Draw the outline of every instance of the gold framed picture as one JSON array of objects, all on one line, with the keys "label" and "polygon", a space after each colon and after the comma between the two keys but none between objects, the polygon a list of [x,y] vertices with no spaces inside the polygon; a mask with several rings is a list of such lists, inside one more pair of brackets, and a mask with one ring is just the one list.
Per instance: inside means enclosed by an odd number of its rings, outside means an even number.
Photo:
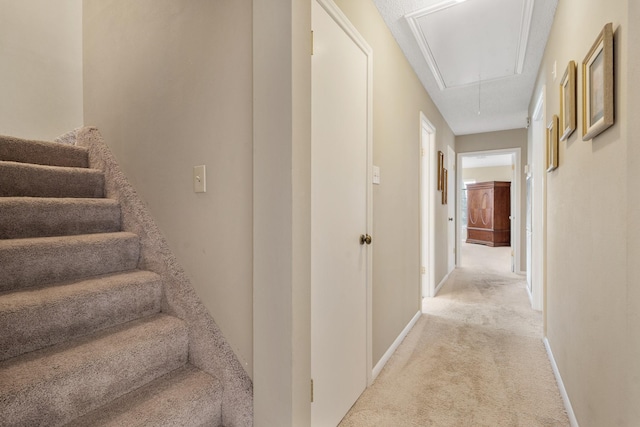
[{"label": "gold framed picture", "polygon": [[547,172],[550,172],[554,170],[558,167],[558,127],[559,119],[557,115],[553,115],[552,119],[547,126],[546,136],[547,154]]},{"label": "gold framed picture", "polygon": [[561,136],[560,141],[565,140],[576,130],[576,63],[572,59],[568,65],[560,84],[560,115],[559,119]]},{"label": "gold framed picture", "polygon": [[613,40],[613,30],[612,23],[608,23],[604,27],[588,53],[582,63],[582,132],[584,141],[592,139],[614,124],[614,109]]},{"label": "gold framed picture", "polygon": [[439,191],[443,190],[443,181],[444,159],[444,154],[442,151],[438,151],[438,169],[437,167],[438,181],[437,188]]},{"label": "gold framed picture", "polygon": [[443,179],[442,194],[442,205],[446,205],[448,201],[447,192],[448,194],[448,172],[446,168],[443,168],[443,172],[442,175]]}]

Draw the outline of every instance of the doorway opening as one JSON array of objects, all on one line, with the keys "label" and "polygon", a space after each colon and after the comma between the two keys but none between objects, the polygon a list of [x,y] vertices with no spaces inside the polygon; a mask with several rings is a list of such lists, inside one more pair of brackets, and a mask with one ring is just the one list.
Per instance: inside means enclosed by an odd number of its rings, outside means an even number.
[{"label": "doorway opening", "polygon": [[467,185],[488,182],[510,182],[510,243],[507,250],[503,247],[492,252],[504,260],[505,270],[520,274],[524,273],[521,267],[521,249],[520,245],[521,239],[521,152],[520,148],[509,149],[481,151],[458,154],[457,182],[459,183],[457,190],[458,222],[457,226],[459,239],[457,247],[457,255],[458,265],[465,266],[465,251],[468,262],[471,255],[469,251],[471,243],[467,243],[468,233],[467,225],[469,221],[467,199]]}]

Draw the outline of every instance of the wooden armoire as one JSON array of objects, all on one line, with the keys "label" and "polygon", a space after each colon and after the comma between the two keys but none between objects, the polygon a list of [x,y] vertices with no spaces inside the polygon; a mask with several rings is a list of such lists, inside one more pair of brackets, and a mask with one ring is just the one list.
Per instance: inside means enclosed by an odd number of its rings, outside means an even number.
[{"label": "wooden armoire", "polygon": [[511,203],[510,198],[510,182],[498,181],[492,181],[467,185],[467,216],[468,220],[467,231],[467,243],[476,243],[491,246],[510,246],[510,231],[511,227],[510,216]]}]

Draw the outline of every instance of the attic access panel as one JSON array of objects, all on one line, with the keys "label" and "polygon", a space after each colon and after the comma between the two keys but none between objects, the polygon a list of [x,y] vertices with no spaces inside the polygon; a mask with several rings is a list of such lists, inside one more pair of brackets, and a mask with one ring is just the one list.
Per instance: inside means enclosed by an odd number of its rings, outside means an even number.
[{"label": "attic access panel", "polygon": [[520,74],[523,68],[533,8],[533,0],[450,0],[407,14],[406,18],[423,54],[441,89],[451,88],[475,84],[479,81],[493,80]]}]

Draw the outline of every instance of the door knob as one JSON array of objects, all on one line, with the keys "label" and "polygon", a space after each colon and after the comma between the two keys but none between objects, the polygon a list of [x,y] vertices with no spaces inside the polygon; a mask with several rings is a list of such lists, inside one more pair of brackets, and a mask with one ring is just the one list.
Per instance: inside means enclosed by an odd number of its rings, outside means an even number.
[{"label": "door knob", "polygon": [[449,221],[453,221],[453,218],[449,217],[451,218],[448,218]]},{"label": "door knob", "polygon": [[363,245],[366,243],[368,245],[370,245],[372,241],[372,237],[371,236],[367,234],[365,236],[364,234],[360,236],[360,244]]}]

